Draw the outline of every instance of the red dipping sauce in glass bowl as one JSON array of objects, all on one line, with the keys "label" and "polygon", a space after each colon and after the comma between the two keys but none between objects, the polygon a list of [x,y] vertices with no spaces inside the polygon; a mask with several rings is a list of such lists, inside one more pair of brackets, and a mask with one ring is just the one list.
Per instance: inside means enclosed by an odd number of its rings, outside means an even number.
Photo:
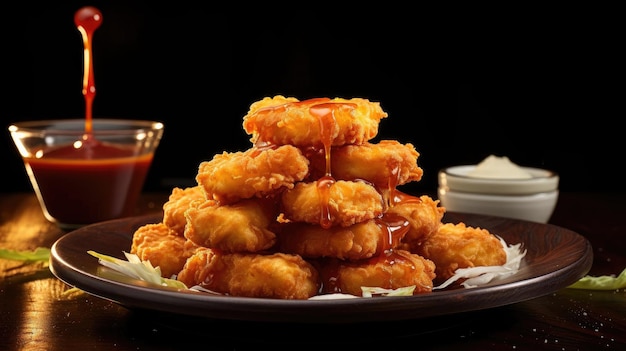
[{"label": "red dipping sauce in glass bowl", "polygon": [[12,124],[9,129],[15,144],[24,162],[25,167],[46,218],[63,228],[70,229],[93,223],[132,215],[157,148],[164,132],[164,124],[154,121],[114,119],[92,119],[91,133],[85,133],[85,119],[64,119],[21,122]]}]

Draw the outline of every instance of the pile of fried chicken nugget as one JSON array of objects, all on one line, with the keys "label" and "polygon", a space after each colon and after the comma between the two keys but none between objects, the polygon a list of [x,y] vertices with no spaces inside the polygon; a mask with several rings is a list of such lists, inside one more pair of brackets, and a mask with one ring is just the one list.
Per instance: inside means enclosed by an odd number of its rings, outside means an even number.
[{"label": "pile of fried chicken nugget", "polygon": [[308,299],[319,295],[340,293],[361,296],[363,287],[394,289],[413,287],[413,295],[431,293],[435,285],[451,277],[458,268],[505,264],[507,254],[498,238],[485,229],[469,227],[462,223],[442,223],[445,208],[427,195],[413,196],[399,190],[398,186],[422,180],[423,171],[418,165],[419,154],[413,144],[390,140],[371,141],[377,136],[380,121],[387,116],[379,104],[362,98],[318,98],[303,100],[277,95],[254,102],[243,119],[243,128],[250,137],[251,145],[247,150],[217,154],[211,159],[200,163],[196,177],[197,185],[186,188],[174,188],[163,208],[163,222],[143,225],[133,235],[131,253],[161,269],[163,277],[176,279],[188,286],[198,286],[223,295],[283,299]]}]

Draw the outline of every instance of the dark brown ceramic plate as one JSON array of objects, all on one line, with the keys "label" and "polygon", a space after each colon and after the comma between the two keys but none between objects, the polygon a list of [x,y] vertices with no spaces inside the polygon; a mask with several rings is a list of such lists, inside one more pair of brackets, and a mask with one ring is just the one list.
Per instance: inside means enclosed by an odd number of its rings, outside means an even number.
[{"label": "dark brown ceramic plate", "polygon": [[593,259],[592,247],[584,237],[570,230],[551,225],[497,217],[449,212],[444,218],[445,222],[463,222],[471,226],[485,228],[500,236],[509,244],[522,243],[522,248],[528,250],[518,273],[507,278],[477,288],[448,290],[437,290],[428,294],[405,297],[383,297],[330,300],[300,301],[220,296],[190,291],[181,291],[152,285],[119,274],[99,264],[96,258],[86,252],[91,250],[107,255],[124,258],[123,251],[130,251],[133,232],[143,224],[161,222],[161,214],[120,219],[87,226],[66,234],[53,245],[50,263],[50,269],[59,279],[88,293],[114,302],[131,309],[151,310],[189,316],[231,320],[281,322],[326,323],[365,322],[417,319],[486,309],[515,303],[549,294],[566,287],[578,280],[589,272]]}]

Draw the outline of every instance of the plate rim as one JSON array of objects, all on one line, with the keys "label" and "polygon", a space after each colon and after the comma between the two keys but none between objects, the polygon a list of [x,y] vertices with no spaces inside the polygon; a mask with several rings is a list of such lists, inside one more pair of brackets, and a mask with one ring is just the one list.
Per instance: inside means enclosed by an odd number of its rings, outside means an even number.
[{"label": "plate rim", "polygon": [[[571,230],[557,226],[514,219],[465,213],[447,212],[443,222],[490,223],[495,228],[510,225],[534,228],[548,226],[551,233],[566,234],[580,246],[582,255],[568,263],[543,274],[515,281],[515,275],[494,284],[468,289],[443,290],[415,296],[324,300],[289,300],[208,295],[204,293],[151,286],[147,283],[122,276],[111,279],[94,273],[92,269],[107,271],[87,250],[99,251],[97,247],[84,247],[84,254],[70,249],[77,241],[88,242],[83,238],[104,229],[98,236],[121,236],[129,241],[128,247],[121,247],[119,253],[130,250],[131,230],[124,233],[106,230],[124,227],[130,228],[160,221],[163,213],[156,213],[113,220],[94,224],[69,232],[52,244],[49,268],[58,279],[91,295],[108,300],[130,309],[149,310],[216,319],[269,322],[329,323],[392,321],[424,318],[487,309],[515,303],[550,294],[575,282],[590,271],[593,261],[593,251],[590,243],[586,238]],[[506,240],[510,235],[504,232],[497,233],[483,226]],[[447,304],[432,309],[435,303],[445,299]],[[539,284],[545,289],[536,289]]]}]

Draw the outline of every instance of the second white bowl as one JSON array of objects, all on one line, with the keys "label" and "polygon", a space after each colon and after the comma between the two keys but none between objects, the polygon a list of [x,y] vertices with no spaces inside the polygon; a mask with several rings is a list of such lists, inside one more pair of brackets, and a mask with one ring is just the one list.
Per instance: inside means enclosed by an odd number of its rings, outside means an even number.
[{"label": "second white bowl", "polygon": [[536,222],[545,223],[549,220],[553,212],[557,202],[559,193],[558,190],[527,195],[500,195],[468,193],[451,191],[444,187],[439,187],[438,194],[441,204],[448,211],[488,215],[519,219]]},{"label": "second white bowl", "polygon": [[467,176],[477,166],[473,165],[465,165],[460,166],[449,167],[440,171],[438,175],[439,186],[447,189],[451,191],[455,191],[484,194],[533,194],[558,190],[559,178],[558,173],[548,170],[526,167],[521,168],[533,176],[528,179],[508,179],[478,178]]}]

